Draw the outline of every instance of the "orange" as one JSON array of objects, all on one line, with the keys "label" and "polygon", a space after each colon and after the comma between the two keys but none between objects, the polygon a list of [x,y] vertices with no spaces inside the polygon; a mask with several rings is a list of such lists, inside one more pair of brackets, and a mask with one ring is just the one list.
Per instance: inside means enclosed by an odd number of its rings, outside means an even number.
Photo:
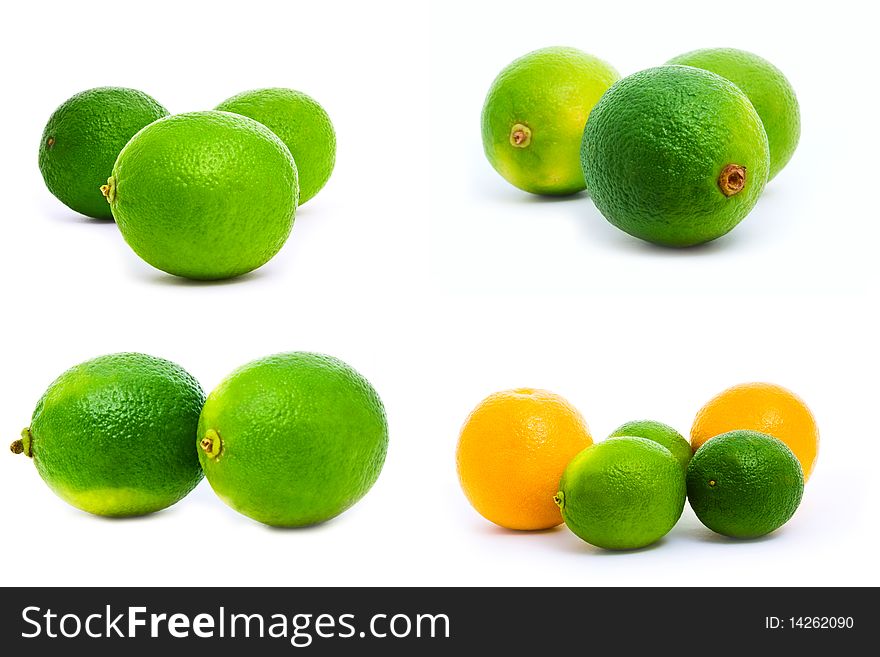
[{"label": "orange", "polygon": [[457,469],[462,488],[471,505],[485,518],[505,528],[517,530],[538,530],[551,528],[562,523],[561,513],[553,499],[566,466],[576,454],[592,444],[592,439],[582,415],[561,396],[544,390],[522,388],[494,393],[482,401],[469,415],[461,431],[457,449]]},{"label": "orange", "polygon": [[814,466],[818,451],[819,433],[815,418],[802,399],[786,388],[768,383],[746,383],[731,387],[714,397],[698,411],[691,430],[691,446],[694,451],[711,438],[730,431],[747,430],[768,434],[784,442],[797,457],[803,470],[804,480],[808,479]]}]

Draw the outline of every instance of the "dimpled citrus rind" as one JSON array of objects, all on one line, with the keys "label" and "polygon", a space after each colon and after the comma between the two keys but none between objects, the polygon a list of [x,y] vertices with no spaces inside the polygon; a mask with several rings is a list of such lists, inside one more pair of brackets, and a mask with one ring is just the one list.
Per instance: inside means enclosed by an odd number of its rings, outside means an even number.
[{"label": "dimpled citrus rind", "polygon": [[294,90],[281,88],[269,88],[243,92],[226,100],[216,107],[217,110],[231,112],[246,116],[263,124],[278,136],[290,150],[296,164],[299,178],[299,205],[303,205],[320,191],[328,181],[335,165],[336,151],[336,136],[330,117],[321,105],[308,95]]},{"label": "dimpled citrus rind", "polygon": [[753,53],[731,48],[709,48],[692,51],[671,59],[668,63],[692,66],[713,72],[729,80],[739,87],[751,101],[761,119],[768,137],[770,157],[769,179],[773,179],[786,165],[794,154],[799,140],[801,128],[799,104],[793,88],[783,73],[768,61]]},{"label": "dimpled citrus rind", "polygon": [[486,398],[470,413],[461,430],[456,452],[456,464],[460,485],[471,506],[487,520],[507,529],[525,531],[549,529],[562,523],[562,517],[553,500],[562,473],[573,456],[593,442],[586,423],[579,411],[560,395],[541,389],[519,388],[496,392]]},{"label": "dimpled citrus rind", "polygon": [[796,457],[783,442],[771,436],[753,431],[733,431],[713,438],[695,452],[687,471],[687,487],[690,504],[700,521],[714,532],[734,538],[756,538],[771,533],[783,525],[793,516],[801,501],[804,485],[803,473]]},{"label": "dimpled citrus rind", "polygon": [[[594,107],[583,133],[581,156],[586,185],[597,208],[611,224],[638,238],[664,246],[687,247],[711,241],[731,231],[754,207],[767,181],[769,162],[768,140],[760,119],[746,96],[734,84],[713,73],[686,66],[663,66],[635,73],[615,84]],[[719,181],[729,165],[745,168],[745,182],[739,192],[726,196]]]},{"label": "dimpled citrus rind", "polygon": [[203,476],[193,444],[204,395],[198,382],[177,364],[139,353],[121,353],[99,357],[71,368],[53,382],[39,401],[33,414],[30,430],[33,461],[40,475],[57,495],[75,507],[94,514],[108,516],[133,516],[155,512],[174,504],[190,492]]},{"label": "dimpled citrus rind", "polygon": [[686,497],[685,477],[679,463],[668,449],[648,439],[636,437],[618,437],[594,445],[582,451],[568,465],[560,482],[557,497],[566,524],[570,530],[583,540],[597,547],[612,550],[638,549],[654,543],[667,534],[681,517]]},{"label": "dimpled citrus rind", "polygon": [[[252,362],[231,373],[208,397],[198,425],[199,458],[211,487],[227,505],[250,518],[269,525],[293,527],[311,525],[331,519],[352,506],[368,492],[380,474],[387,451],[389,429],[381,399],[367,380],[347,364],[330,356],[300,352],[269,356]],[[216,457],[209,456],[200,443],[211,431],[222,441]]]},{"label": "dimpled citrus rind", "polygon": [[142,259],[162,271],[186,278],[209,280],[236,277],[264,265],[282,248],[291,231],[297,204],[297,171],[289,150],[269,129],[252,119],[228,112],[206,111],[174,115],[157,121],[136,134],[118,156],[107,191],[113,213],[125,241]]},{"label": "dimpled citrus rind", "polygon": [[649,420],[642,420],[629,422],[622,425],[609,434],[609,438],[628,436],[645,438],[659,444],[668,449],[679,462],[685,471],[692,455],[691,445],[679,432],[672,427],[663,423]]},{"label": "dimpled citrus rind", "polygon": [[[527,192],[544,195],[567,195],[582,191],[585,187],[580,165],[579,148],[584,125],[593,106],[610,86],[620,78],[616,70],[604,61],[574,48],[549,47],[526,54],[505,67],[493,82],[485,100],[481,116],[482,139],[485,155],[494,169],[510,183]],[[511,144],[512,128],[517,125],[527,126],[529,133],[529,146],[521,148]]]},{"label": "dimpled citrus rind", "polygon": [[147,94],[134,89],[115,87],[100,87],[77,93],[57,108],[48,121],[43,131],[39,152],[39,167],[47,187],[54,196],[74,211],[96,219],[112,219],[112,213],[100,191],[111,172],[118,154],[132,136],[145,126],[168,114],[167,110]]}]

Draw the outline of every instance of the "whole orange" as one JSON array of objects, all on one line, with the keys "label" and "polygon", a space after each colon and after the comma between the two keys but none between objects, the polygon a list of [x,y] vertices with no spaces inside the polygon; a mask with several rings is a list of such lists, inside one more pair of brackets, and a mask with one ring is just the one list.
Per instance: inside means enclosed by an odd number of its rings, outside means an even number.
[{"label": "whole orange", "polygon": [[691,446],[694,451],[711,438],[730,431],[739,430],[750,430],[768,434],[784,442],[800,461],[805,480],[809,478],[814,466],[818,451],[819,433],[815,418],[803,400],[785,387],[767,383],[746,383],[731,387],[717,395],[701,408],[694,421],[691,431]]},{"label": "whole orange", "polygon": [[552,528],[562,522],[561,514],[553,499],[566,466],[575,455],[592,444],[592,439],[582,415],[561,396],[544,390],[522,388],[494,393],[482,401],[469,415],[461,431],[457,449],[457,469],[462,488],[471,505],[485,518],[505,528],[519,530],[536,530]]}]

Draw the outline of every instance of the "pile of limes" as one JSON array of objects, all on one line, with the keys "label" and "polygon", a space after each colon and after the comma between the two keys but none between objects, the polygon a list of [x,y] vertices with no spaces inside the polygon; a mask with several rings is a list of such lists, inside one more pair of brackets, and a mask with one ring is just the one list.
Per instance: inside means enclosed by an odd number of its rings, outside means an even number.
[{"label": "pile of limes", "polygon": [[44,129],[39,152],[39,166],[48,189],[71,209],[97,219],[115,219],[124,239],[138,256],[156,268],[181,277],[206,280],[236,277],[258,268],[275,256],[290,235],[297,207],[313,197],[327,183],[335,163],[336,141],[334,129],[325,110],[309,96],[291,89],[271,88],[244,92],[222,102],[216,109],[169,116],[166,109],[145,93],[129,88],[101,87],[75,94],[55,110]]},{"label": "pile of limes", "polygon": [[457,467],[461,485],[472,506],[487,519],[503,527],[518,530],[545,530],[564,522],[581,539],[600,548],[620,550],[642,548],[663,538],[679,520],[687,499],[703,525],[720,534],[737,538],[755,538],[777,530],[793,516],[801,501],[805,480],[810,476],[816,457],[819,438],[815,418],[802,400],[784,387],[763,383],[747,383],[727,389],[702,406],[692,426],[690,443],[671,426],[655,421],[633,421],[620,426],[605,440],[595,444],[581,414],[563,398],[546,390],[526,389],[505,390],[486,397],[470,414],[461,431],[457,451]]},{"label": "pile of limes", "polygon": [[665,65],[641,71],[622,79],[614,68],[602,60],[574,48],[550,47],[526,54],[505,67],[492,84],[482,109],[482,136],[485,153],[492,166],[514,186],[539,195],[565,195],[587,190],[601,213],[612,225],[640,239],[667,246],[684,247],[704,243],[728,233],[752,210],[767,182],[780,172],[793,155],[800,135],[799,105],[790,83],[775,66],[755,54],[726,47],[698,50],[675,57]]}]

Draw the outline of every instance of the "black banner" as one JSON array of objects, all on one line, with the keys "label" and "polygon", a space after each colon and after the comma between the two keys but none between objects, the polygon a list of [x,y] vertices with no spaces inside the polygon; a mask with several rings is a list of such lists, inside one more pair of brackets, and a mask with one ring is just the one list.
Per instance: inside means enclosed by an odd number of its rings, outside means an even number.
[{"label": "black banner", "polygon": [[761,654],[771,648],[843,649],[861,647],[877,623],[877,606],[869,602],[872,591],[865,589],[559,588],[270,588],[130,589],[114,588],[3,589],[0,644],[5,654],[57,654],[69,648],[97,657],[124,654],[125,650],[160,649],[163,656],[190,655],[200,647],[222,657],[254,648],[256,655],[312,654],[340,655],[379,650],[386,655],[444,655],[464,647],[542,654],[557,647],[589,654],[611,647],[624,654],[633,649],[669,651],[688,648],[712,654],[728,654],[736,649]]}]

